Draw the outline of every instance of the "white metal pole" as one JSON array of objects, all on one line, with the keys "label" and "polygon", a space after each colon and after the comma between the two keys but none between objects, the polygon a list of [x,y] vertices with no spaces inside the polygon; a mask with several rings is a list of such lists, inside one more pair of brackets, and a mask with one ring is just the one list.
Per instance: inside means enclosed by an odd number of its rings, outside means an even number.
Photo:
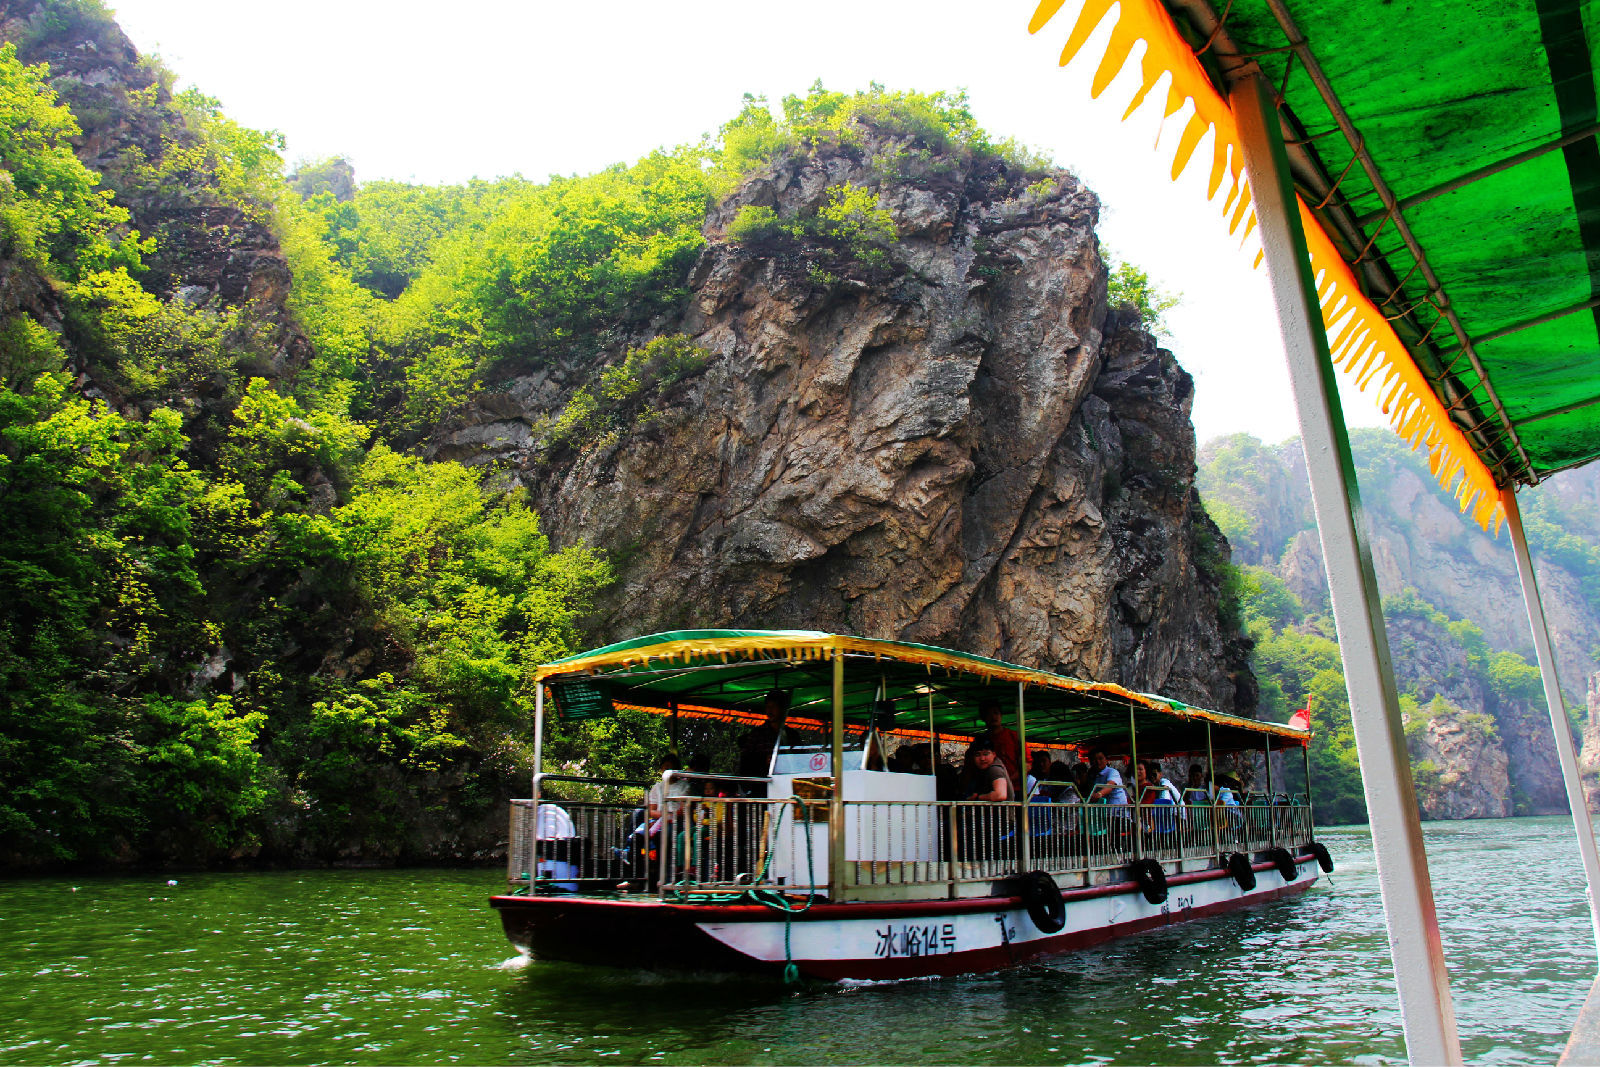
[{"label": "white metal pole", "polygon": [[1412,1064],[1462,1064],[1462,1057],[1380,602],[1362,517],[1359,494],[1326,336],[1271,87],[1257,73],[1236,82],[1229,96],[1239,131],[1284,343],[1321,539],[1354,726],[1408,1054]]},{"label": "white metal pole", "polygon": [[531,785],[531,794],[534,805],[535,820],[537,820],[541,785],[544,718],[544,684],[540,681],[536,684],[535,699],[535,733],[533,759],[533,773]]},{"label": "white metal pole", "polygon": [[1540,668],[1559,760],[1585,875],[1587,897],[1598,951],[1600,947],[1600,901],[1597,897],[1597,888],[1600,884],[1600,856],[1597,852],[1592,821],[1588,810],[1569,726],[1564,698],[1560,690],[1549,632],[1514,489],[1508,486],[1501,490],[1500,498],[1504,508]]},{"label": "white metal pole", "polygon": [[845,726],[844,713],[844,651],[837,648],[832,650],[832,742],[833,790],[830,799],[829,874],[829,901],[837,904],[842,898],[845,884],[844,871],[846,841],[843,782],[845,777],[843,762]]},{"label": "white metal pole", "polygon": [[1029,809],[1031,798],[1026,789],[1029,764],[1027,746],[1027,733],[1024,694],[1026,685],[1019,681],[1017,688],[1017,719],[1019,735],[1019,760],[1022,765],[1023,794],[1020,798],[1019,825],[1020,840],[1019,845],[1020,872],[1032,871],[1031,840]]}]

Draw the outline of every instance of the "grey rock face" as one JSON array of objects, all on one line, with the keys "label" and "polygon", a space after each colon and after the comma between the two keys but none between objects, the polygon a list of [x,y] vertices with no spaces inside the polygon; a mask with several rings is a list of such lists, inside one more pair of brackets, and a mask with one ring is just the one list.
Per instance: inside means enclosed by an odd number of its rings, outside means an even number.
[{"label": "grey rock face", "polygon": [[1408,739],[1411,758],[1433,766],[1435,775],[1418,781],[1418,797],[1425,819],[1502,818],[1513,814],[1508,755],[1492,731],[1454,715],[1430,716],[1419,730]]},{"label": "grey rock face", "polygon": [[[622,354],[612,349],[590,366],[509,382],[433,441],[438,453],[472,461],[503,459],[531,489],[554,541],[599,544],[624,560],[598,623],[603,638],[696,625],[813,628],[935,643],[1231,709],[1250,709],[1256,698],[1246,639],[1219,626],[1217,565],[1228,549],[1193,492],[1192,380],[1130,317],[1106,312],[1106,274],[1096,242],[1097,199],[1067,174],[1044,192],[992,159],[923,178],[879,184],[869,153],[834,150],[783,162],[752,179],[710,216],[686,314],[655,332],[682,332],[712,355],[703,372],[669,389],[646,418],[563,458],[543,447],[537,432],[579,385]],[[874,188],[900,233],[884,264],[853,261],[806,238],[739,245],[722,232],[743,205],[760,205],[792,220],[826,202],[827,187],[845,181]]]}]

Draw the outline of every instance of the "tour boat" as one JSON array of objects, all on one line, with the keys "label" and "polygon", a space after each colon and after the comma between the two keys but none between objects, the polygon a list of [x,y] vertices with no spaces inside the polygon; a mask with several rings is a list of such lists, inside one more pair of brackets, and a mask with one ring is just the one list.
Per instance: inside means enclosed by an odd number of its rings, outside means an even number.
[{"label": "tour boat", "polygon": [[[641,711],[668,717],[672,742],[696,719],[748,727],[766,775],[665,770],[656,818],[645,809],[650,782],[544,772],[534,775],[531,798],[512,800],[507,893],[490,898],[513,945],[534,958],[673,971],[750,971],[827,980],[903,978],[988,971],[1114,938],[1302,893],[1332,864],[1313,836],[1310,795],[1286,790],[1283,750],[1307,748],[1307,730],[1208,710],[1174,700],[930,646],[806,631],[691,630],[642,637],[551,662],[536,672],[535,765],[541,767],[547,706],[566,724]],[[1081,756],[1102,752],[1112,765],[1160,758],[1181,772],[1198,763],[1207,779],[1191,804],[1086,802],[1069,777],[1045,781],[1031,800],[950,800],[950,774],[929,773],[980,729],[979,708],[998,702],[1021,755],[1041,748],[1071,768]],[[1235,767],[1262,767],[1262,790],[1235,795],[1216,786],[1219,757]]]}]

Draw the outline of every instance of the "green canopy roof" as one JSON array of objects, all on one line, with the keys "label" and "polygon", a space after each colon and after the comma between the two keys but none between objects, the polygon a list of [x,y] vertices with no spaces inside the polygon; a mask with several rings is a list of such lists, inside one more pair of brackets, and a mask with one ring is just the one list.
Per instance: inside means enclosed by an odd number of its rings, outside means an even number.
[{"label": "green canopy roof", "polygon": [[[540,668],[538,678],[549,686],[558,715],[567,720],[599,717],[625,706],[750,723],[761,721],[765,694],[776,689],[788,695],[792,718],[827,723],[832,715],[833,657],[844,656],[845,719],[860,731],[879,716],[881,726],[902,734],[926,734],[930,728],[942,734],[971,734],[981,730],[980,704],[995,699],[1010,718],[1015,712],[1020,684],[1030,743],[1126,745],[1131,723],[1136,723],[1141,748],[1151,752],[1204,750],[1208,725],[1218,750],[1302,745],[1308,734],[1282,724],[1259,722],[1108,684],[1086,682],[1005,662],[915,643],[876,640],[808,631],[690,630],[648,635],[554,661]],[[880,698],[892,702],[893,717],[884,716]]]},{"label": "green canopy roof", "polygon": [[[1321,207],[1325,227],[1351,263],[1366,255],[1368,292],[1383,304],[1419,365],[1497,475],[1527,482],[1600,455],[1600,148],[1596,148],[1595,22],[1600,5],[1566,0],[1408,0],[1392,3],[1337,0],[1235,0],[1223,24],[1233,46],[1252,57],[1282,94],[1306,163],[1322,172],[1301,174],[1302,198]],[[1356,154],[1359,147],[1370,157],[1377,180]],[[1352,144],[1341,122],[1357,134]]]}]

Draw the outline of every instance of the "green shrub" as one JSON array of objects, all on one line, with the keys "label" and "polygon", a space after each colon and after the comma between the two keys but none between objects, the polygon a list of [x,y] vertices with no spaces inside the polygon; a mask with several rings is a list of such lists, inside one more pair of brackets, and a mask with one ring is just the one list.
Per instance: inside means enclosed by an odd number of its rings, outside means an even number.
[{"label": "green shrub", "polygon": [[828,188],[828,203],[819,209],[816,222],[818,232],[843,244],[855,259],[869,265],[880,265],[888,260],[883,246],[893,242],[899,237],[892,213],[877,207],[877,195],[867,188],[847,182]]},{"label": "green shrub", "polygon": [[742,243],[757,243],[788,234],[788,230],[772,208],[756,205],[743,205],[727,227],[726,232],[729,239]]},{"label": "green shrub", "polygon": [[1165,314],[1181,302],[1181,294],[1169,294],[1157,286],[1145,271],[1129,263],[1114,261],[1108,280],[1108,301],[1114,306],[1130,307],[1137,311],[1142,327],[1158,337],[1167,338],[1171,336]]}]

